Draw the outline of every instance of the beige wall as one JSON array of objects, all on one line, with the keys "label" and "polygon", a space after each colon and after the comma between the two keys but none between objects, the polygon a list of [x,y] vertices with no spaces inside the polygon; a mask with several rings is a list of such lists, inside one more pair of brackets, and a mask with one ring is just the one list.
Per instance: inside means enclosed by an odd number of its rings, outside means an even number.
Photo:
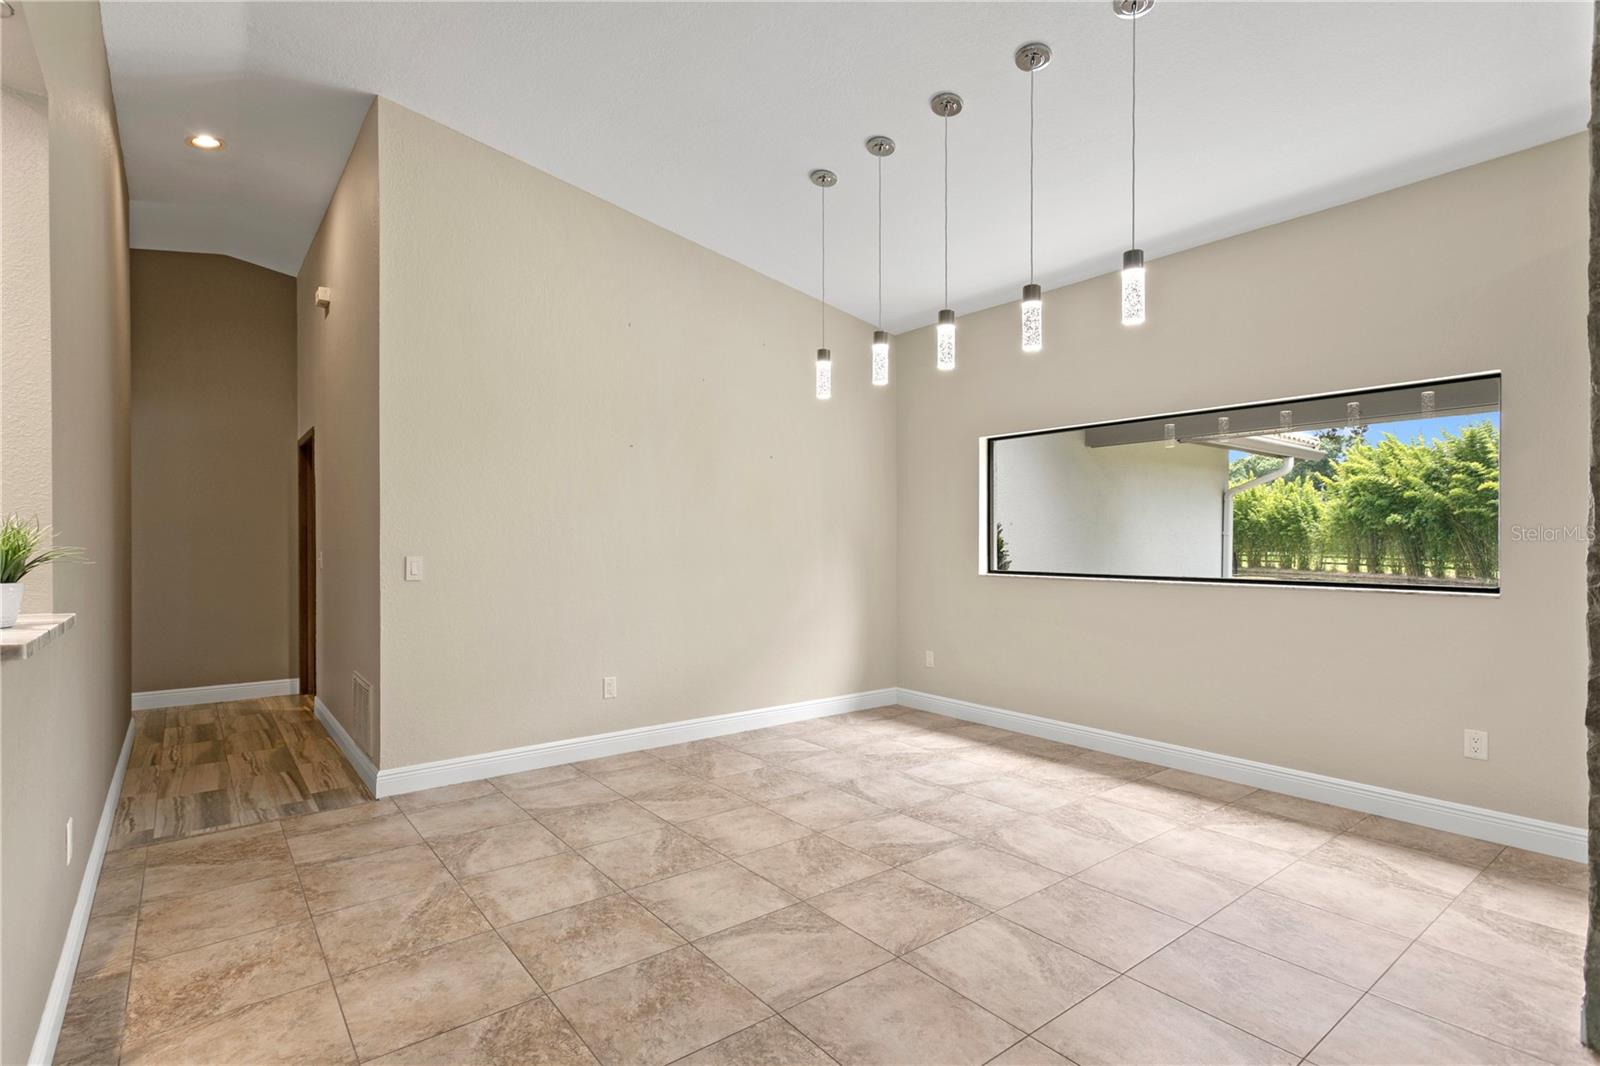
[{"label": "beige wall", "polygon": [[[829,322],[836,363],[834,400],[818,404],[811,384],[818,311],[816,301],[396,105],[380,100],[381,228],[383,767],[390,767],[892,685],[895,619],[893,394],[867,385],[868,325],[836,313]],[[402,581],[405,554],[426,558],[426,581]],[[603,675],[619,677],[619,698],[601,700]]]},{"label": "beige wall", "polygon": [[[1557,822],[1584,824],[1584,544],[1580,535],[1546,543],[1514,539],[1513,526],[1582,529],[1585,522],[1588,394],[1585,325],[1587,139],[1580,135],[1324,212],[1150,262],[1150,320],[1137,330],[1120,327],[1114,274],[1046,294],[1046,352],[1033,358],[1018,354],[1015,304],[961,317],[959,370],[949,375],[933,371],[931,329],[899,337],[899,684],[914,689]],[[978,576],[977,438],[992,434],[1503,368],[1502,594],[1499,598],[1290,588],[1215,587]],[[1463,727],[1491,732],[1491,760],[1477,763],[1461,757]],[[923,651],[936,651],[936,669],[923,667]]]},{"label": "beige wall", "polygon": [[132,404],[133,687],[141,691],[297,677],[296,620],[296,355],[295,278],[224,256],[142,250],[131,252]]},{"label": "beige wall", "polygon": [[[352,672],[358,671],[375,686],[374,717],[378,713],[376,694],[380,681],[378,580],[378,201],[378,124],[376,107],[367,115],[325,216],[298,274],[295,309],[298,325],[298,426],[300,434],[315,429],[318,501],[317,532],[321,563],[318,597],[318,695],[367,753],[377,758],[379,735],[375,723],[370,736],[352,716]],[[313,303],[318,286],[332,289],[332,305],[326,314]]]},{"label": "beige wall", "polygon": [[[0,512],[31,516],[48,527],[52,520],[51,401],[48,118],[42,82],[33,78],[13,84],[13,66],[26,68],[32,57],[24,15],[17,15],[4,26],[4,84],[0,88],[0,248],[0,489]],[[24,585],[22,610],[29,613],[51,612],[53,601],[53,573],[46,568],[35,572]]]},{"label": "beige wall", "polygon": [[[129,349],[126,191],[97,4],[91,2],[23,5],[49,97],[52,493],[53,521],[66,542],[84,546],[93,565],[60,566],[53,575],[55,609],[77,613],[76,628],[29,660],[4,666],[0,679],[0,936],[0,1062],[24,1062],[57,961],[129,718]],[[70,866],[64,862],[63,830],[69,815],[75,821],[77,846]]]}]

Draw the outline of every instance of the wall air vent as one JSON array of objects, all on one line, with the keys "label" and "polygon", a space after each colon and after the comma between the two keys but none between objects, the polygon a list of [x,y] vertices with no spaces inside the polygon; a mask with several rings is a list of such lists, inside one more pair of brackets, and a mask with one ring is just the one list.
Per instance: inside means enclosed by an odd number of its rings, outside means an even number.
[{"label": "wall air vent", "polygon": [[347,725],[353,737],[365,753],[372,757],[375,747],[375,728],[372,703],[372,684],[357,672],[352,671],[352,680],[351,721]]}]

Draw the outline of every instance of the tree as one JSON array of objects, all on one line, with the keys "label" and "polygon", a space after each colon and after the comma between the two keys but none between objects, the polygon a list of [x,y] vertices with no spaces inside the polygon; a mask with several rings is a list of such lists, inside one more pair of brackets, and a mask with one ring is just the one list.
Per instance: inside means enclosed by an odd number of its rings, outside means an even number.
[{"label": "tree", "polygon": [[[1374,446],[1349,431],[1329,431],[1321,436],[1328,459],[1296,465],[1313,467],[1305,478],[1289,476],[1235,495],[1234,565],[1260,566],[1269,556],[1285,567],[1319,570],[1326,555],[1345,556],[1350,572],[1400,572],[1413,577],[1492,579],[1498,573],[1499,435],[1493,423],[1486,420],[1430,441],[1418,438],[1407,443],[1388,433]],[[1229,465],[1235,483],[1282,463],[1275,456],[1248,456]]]},{"label": "tree", "polygon": [[1237,570],[1242,560],[1250,567],[1262,566],[1268,554],[1276,556],[1277,566],[1300,569],[1321,569],[1320,534],[1323,506],[1320,496],[1310,481],[1294,481],[1284,478],[1240,492],[1234,497],[1233,564]]},{"label": "tree", "polygon": [[1351,445],[1342,461],[1335,466],[1331,475],[1318,479],[1332,511],[1327,524],[1337,538],[1337,542],[1352,559],[1351,572],[1356,572],[1363,559],[1368,573],[1382,573],[1389,533],[1387,520],[1400,502],[1387,479],[1377,450],[1361,440]]},{"label": "tree", "polygon": [[1499,477],[1498,432],[1489,422],[1466,426],[1458,438],[1446,433],[1443,445],[1448,471],[1445,489],[1456,544],[1476,577],[1488,577],[1498,573]]},{"label": "tree", "polygon": [[1011,566],[1011,560],[1006,542],[1003,533],[1003,525],[997,523],[995,538],[995,567],[997,571],[1008,571]]}]

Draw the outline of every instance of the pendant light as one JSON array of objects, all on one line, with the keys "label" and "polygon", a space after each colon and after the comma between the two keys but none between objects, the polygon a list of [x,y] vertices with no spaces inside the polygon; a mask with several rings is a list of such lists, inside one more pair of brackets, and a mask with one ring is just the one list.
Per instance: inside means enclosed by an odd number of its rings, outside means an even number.
[{"label": "pendant light", "polygon": [[818,401],[831,399],[831,352],[826,346],[826,323],[827,311],[825,299],[826,291],[826,190],[837,184],[837,176],[827,169],[815,169],[809,175],[811,182],[821,190],[821,223],[820,260],[821,294],[819,300],[821,315],[821,338],[823,346],[817,350],[815,372],[815,394]]},{"label": "pendant light", "polygon": [[1145,321],[1146,305],[1146,290],[1144,252],[1136,246],[1136,161],[1137,21],[1151,10],[1154,0],[1112,0],[1113,10],[1117,16],[1131,23],[1130,136],[1130,248],[1124,255],[1121,278],[1122,300],[1121,322],[1126,326],[1140,325]]},{"label": "pendant light", "polygon": [[938,312],[936,331],[936,369],[943,371],[953,371],[956,364],[955,312],[948,307],[949,241],[948,212],[948,120],[961,112],[964,103],[959,95],[947,91],[936,94],[929,102],[933,112],[944,120],[944,300],[946,306]]},{"label": "pendant light", "polygon": [[889,358],[890,352],[889,333],[882,328],[883,228],[883,185],[882,160],[895,152],[895,145],[892,139],[880,135],[869,138],[866,142],[866,148],[877,160],[878,198],[878,316],[871,347],[871,383],[875,386],[887,386],[889,382]]},{"label": "pendant light", "polygon": [[1023,353],[1034,354],[1042,352],[1042,289],[1034,280],[1035,263],[1034,124],[1035,102],[1034,73],[1048,65],[1052,57],[1051,49],[1043,43],[1034,42],[1022,46],[1015,54],[1016,66],[1028,74],[1029,90],[1029,279],[1023,290],[1021,305],[1021,345]]}]

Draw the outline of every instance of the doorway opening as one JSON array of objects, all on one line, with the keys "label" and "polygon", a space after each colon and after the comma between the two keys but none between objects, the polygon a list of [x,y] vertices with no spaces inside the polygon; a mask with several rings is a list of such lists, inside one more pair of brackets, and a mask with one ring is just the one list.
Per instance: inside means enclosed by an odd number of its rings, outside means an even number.
[{"label": "doorway opening", "polygon": [[316,693],[316,633],[317,557],[314,428],[301,437],[298,446],[298,620],[300,680],[300,694],[309,695]]}]

